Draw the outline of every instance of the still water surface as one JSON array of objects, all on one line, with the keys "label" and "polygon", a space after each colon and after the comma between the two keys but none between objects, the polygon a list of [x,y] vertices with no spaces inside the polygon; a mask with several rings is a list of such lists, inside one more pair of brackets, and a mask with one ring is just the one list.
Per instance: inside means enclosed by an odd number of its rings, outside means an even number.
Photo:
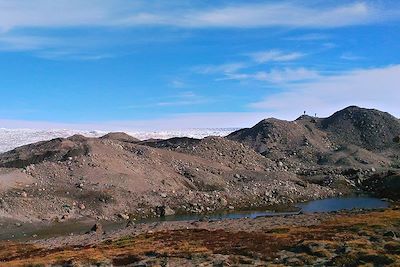
[{"label": "still water surface", "polygon": [[[154,218],[137,221],[136,223],[146,223],[166,221],[204,220],[202,219],[211,220],[233,219],[248,218],[254,218],[262,216],[280,216],[304,213],[333,212],[332,211],[359,209],[374,209],[385,208],[389,206],[388,202],[377,198],[361,196],[355,196],[353,197],[348,197],[332,198],[320,200],[316,200],[298,204],[294,207],[281,207],[279,212],[271,210],[249,210],[222,212],[204,215],[195,214],[167,216],[162,218]],[[18,228],[13,224],[6,226],[0,224],[0,240],[20,240],[28,239],[44,238],[62,235],[67,235],[72,233],[77,234],[83,233],[89,230],[94,223],[93,221],[71,221],[63,223],[56,223],[48,225],[35,225],[25,224]],[[104,222],[103,226],[108,231],[125,227],[126,222],[120,223]]]}]

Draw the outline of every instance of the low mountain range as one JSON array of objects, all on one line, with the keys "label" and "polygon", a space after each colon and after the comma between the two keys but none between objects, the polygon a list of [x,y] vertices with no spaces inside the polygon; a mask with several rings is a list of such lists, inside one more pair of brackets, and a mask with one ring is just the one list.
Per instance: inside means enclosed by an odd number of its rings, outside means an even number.
[{"label": "low mountain range", "polygon": [[105,220],[128,220],[139,217],[160,216],[178,213],[206,213],[218,210],[272,206],[363,191],[385,197],[398,198],[399,187],[400,121],[389,113],[352,106],[339,111],[327,118],[317,118],[304,115],[293,121],[270,119],[263,120],[251,128],[242,129],[223,137],[207,137],[202,139],[180,138],[141,141],[124,133],[111,133],[99,138],[90,138],[79,135],[31,144],[0,154],[0,217],[23,221],[64,220],[87,217]]}]

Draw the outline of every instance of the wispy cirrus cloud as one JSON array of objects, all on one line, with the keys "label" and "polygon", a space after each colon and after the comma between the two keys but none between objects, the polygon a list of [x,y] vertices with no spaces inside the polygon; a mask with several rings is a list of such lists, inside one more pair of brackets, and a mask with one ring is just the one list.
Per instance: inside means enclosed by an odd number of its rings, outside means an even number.
[{"label": "wispy cirrus cloud", "polygon": [[343,53],[340,57],[341,59],[351,61],[355,61],[365,59],[364,57],[358,56],[350,52],[347,52]]},{"label": "wispy cirrus cloud", "polygon": [[[47,49],[69,48],[76,45],[78,39],[82,42],[83,37],[67,40],[63,36],[55,38],[51,33],[39,31],[48,30],[54,31],[73,28],[100,29],[130,28],[140,29],[144,27],[152,27],[180,29],[227,28],[263,28],[274,27],[312,29],[322,29],[361,25],[375,24],[400,19],[400,9],[398,5],[387,6],[369,1],[357,1],[344,4],[329,3],[325,4],[317,3],[312,4],[299,1],[287,1],[259,3],[251,3],[245,2],[233,4],[211,2],[206,1],[201,3],[194,1],[183,2],[169,1],[132,1],[116,0],[112,1],[102,0],[38,0],[22,1],[0,0],[0,49],[4,51],[11,50],[30,50]],[[324,38],[322,34],[297,36],[298,40],[313,40]],[[265,54],[264,58],[274,57],[285,61],[285,56]],[[97,43],[90,43],[90,47],[97,47]],[[302,55],[293,54],[286,57],[297,57]],[[121,42],[127,41],[122,37]]]},{"label": "wispy cirrus cloud", "polygon": [[[304,68],[273,67],[269,70],[265,70],[265,63],[286,63],[298,60],[306,56],[306,53],[296,52],[286,52],[275,49],[243,54],[248,58],[246,61],[216,65],[199,66],[194,68],[195,72],[202,74],[216,74],[222,76],[216,79],[219,81],[226,80],[237,80],[241,81],[248,80],[254,80],[277,84],[278,83],[295,82],[305,80],[314,79],[319,75],[316,71]],[[254,68],[261,69],[255,71]]]},{"label": "wispy cirrus cloud", "polygon": [[63,59],[70,60],[89,61],[93,61],[112,58],[115,56],[111,54],[100,53],[96,53],[84,52],[69,50],[56,50],[54,51],[44,51],[36,53],[36,57],[52,60],[58,60]]},{"label": "wispy cirrus cloud", "polygon": [[308,34],[298,35],[287,37],[286,36],[285,40],[294,41],[317,41],[329,39],[331,38],[331,36],[327,34],[319,33],[310,33]]},{"label": "wispy cirrus cloud", "polygon": [[304,53],[296,52],[285,53],[285,52],[278,50],[267,50],[269,51],[265,51],[257,52],[249,54],[249,55],[254,61],[258,63],[275,62],[284,62],[296,60],[301,58],[305,56],[305,54]]},{"label": "wispy cirrus cloud", "polygon": [[0,51],[21,51],[41,49],[53,46],[57,46],[61,44],[55,38],[38,36],[30,35],[19,35],[9,34],[11,35],[4,34],[0,34]]},{"label": "wispy cirrus cloud", "polygon": [[135,26],[150,25],[182,27],[186,28],[209,27],[239,27],[243,28],[262,27],[277,27],[329,28],[376,23],[389,20],[398,19],[399,13],[387,8],[365,1],[359,1],[346,4],[331,5],[306,4],[302,2],[284,1],[253,4],[255,3],[230,4],[226,5],[213,3],[200,5],[195,2],[181,3],[154,1],[142,1],[128,2],[121,0],[108,1],[104,0],[90,0],[86,1],[72,0],[42,0],[20,1],[0,0],[0,28],[4,31],[16,28],[49,27],[112,26]]},{"label": "wispy cirrus cloud", "polygon": [[152,99],[143,104],[137,104],[121,107],[121,109],[132,109],[151,108],[160,107],[158,108],[169,107],[173,107],[193,105],[198,105],[208,103],[212,101],[212,100],[204,96],[196,94],[195,92],[189,91],[185,91],[174,95],[163,97]]},{"label": "wispy cirrus cloud", "polygon": [[225,79],[232,80],[253,80],[265,82],[273,84],[284,84],[288,83],[312,80],[320,78],[320,73],[314,70],[301,67],[302,68],[275,68],[269,71],[260,71],[253,73],[236,73],[226,76]]},{"label": "wispy cirrus cloud", "polygon": [[236,62],[234,63],[228,63],[222,64],[197,66],[193,68],[194,71],[201,74],[228,74],[235,73],[240,70],[247,67],[249,63],[243,62]]}]

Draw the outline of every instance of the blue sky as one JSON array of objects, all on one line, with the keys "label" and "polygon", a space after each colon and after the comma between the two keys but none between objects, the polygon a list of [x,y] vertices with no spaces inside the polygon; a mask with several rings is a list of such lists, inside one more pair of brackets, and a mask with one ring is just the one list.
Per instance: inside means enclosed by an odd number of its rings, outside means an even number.
[{"label": "blue sky", "polygon": [[249,126],[263,118],[272,116],[285,119],[294,119],[304,111],[321,116],[327,116],[339,109],[352,104],[382,109],[400,117],[400,52],[400,2],[390,1],[191,1],[72,0],[0,0],[0,127],[112,129],[154,129],[206,127],[240,127]]}]

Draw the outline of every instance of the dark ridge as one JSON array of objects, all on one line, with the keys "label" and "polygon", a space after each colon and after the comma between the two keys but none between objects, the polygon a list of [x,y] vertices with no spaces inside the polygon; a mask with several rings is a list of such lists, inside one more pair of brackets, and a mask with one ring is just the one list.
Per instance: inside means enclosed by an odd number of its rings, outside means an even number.
[{"label": "dark ridge", "polygon": [[68,140],[82,142],[88,140],[88,138],[84,136],[79,134],[74,134],[76,135],[73,135],[67,138]]},{"label": "dark ridge", "polygon": [[22,168],[45,161],[64,161],[71,157],[89,154],[89,147],[86,141],[88,138],[82,139],[76,135],[75,137],[65,139],[61,138],[53,139],[49,141],[44,141],[19,147],[13,150],[4,153],[0,155],[0,167],[11,168]]}]

